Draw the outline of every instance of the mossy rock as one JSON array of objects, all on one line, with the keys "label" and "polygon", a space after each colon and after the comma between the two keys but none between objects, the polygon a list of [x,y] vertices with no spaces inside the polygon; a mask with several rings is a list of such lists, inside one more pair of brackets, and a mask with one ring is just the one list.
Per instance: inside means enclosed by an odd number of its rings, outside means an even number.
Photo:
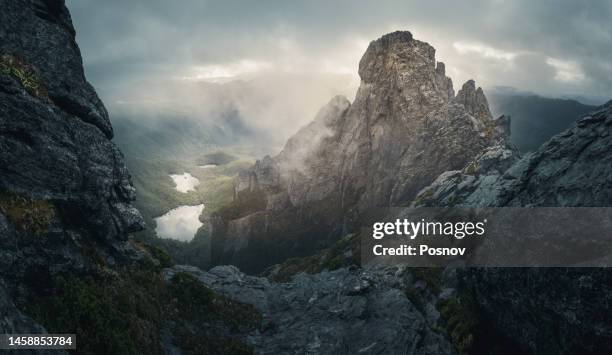
[{"label": "mossy rock", "polygon": [[158,340],[162,316],[160,303],[163,287],[159,274],[147,272],[135,272],[120,278],[111,278],[100,280],[89,277],[85,278],[74,275],[56,278],[53,295],[43,295],[30,300],[25,308],[28,314],[45,326],[48,331],[54,333],[77,333],[79,353],[84,354],[137,354],[141,353],[162,354],[162,348]]},{"label": "mossy rock", "polygon": [[167,252],[160,248],[156,246],[150,245],[148,245],[149,251],[151,253],[152,257],[158,260],[160,264],[160,267],[163,268],[171,267],[174,263],[171,257]]},{"label": "mossy rock", "polygon": [[0,210],[17,229],[25,233],[37,235],[45,234],[48,230],[55,217],[55,207],[50,201],[38,199],[34,199],[8,192],[0,192]]},{"label": "mossy rock", "polygon": [[247,329],[255,329],[261,324],[262,318],[261,314],[251,305],[240,303],[218,294],[214,292],[205,286],[196,278],[190,274],[186,273],[178,273],[173,276],[170,282],[169,290],[172,296],[176,301],[177,307],[183,318],[188,319],[214,318],[221,319],[228,321],[234,330]]},{"label": "mossy rock", "polygon": [[440,293],[441,287],[442,268],[431,268],[421,267],[419,268],[411,268],[410,273],[414,279],[414,281],[421,281],[425,283],[425,287],[410,287],[404,290],[406,296],[417,309],[420,313],[425,313],[426,301],[430,295],[434,294],[435,295]]},{"label": "mossy rock", "polygon": [[440,311],[441,318],[454,346],[460,354],[469,354],[475,342],[475,335],[478,331],[479,321],[478,311],[474,301],[469,294],[462,294],[461,296],[453,297],[439,301],[437,309]]},{"label": "mossy rock", "polygon": [[451,195],[448,199],[448,207],[452,207],[456,206],[460,199],[456,196],[458,195]]},{"label": "mossy rock", "polygon": [[474,162],[470,162],[468,166],[464,169],[465,174],[470,175],[475,175],[476,173],[476,163]]},{"label": "mossy rock", "polygon": [[[322,272],[324,270],[332,271],[343,267],[360,266],[361,245],[360,234],[347,234],[329,248],[323,250],[317,254],[305,257],[290,258],[277,265],[266,270],[263,275],[276,282],[287,282],[291,280],[294,275],[303,272],[311,274]],[[350,256],[345,255],[348,251],[352,252]]]},{"label": "mossy rock", "polygon": [[238,159],[237,157],[222,151],[219,151],[206,154],[201,158],[197,161],[201,165],[207,165],[211,164],[218,165],[224,165],[234,161]]},{"label": "mossy rock", "polygon": [[[216,293],[206,287],[192,275],[187,273],[176,273],[170,281],[169,294],[172,300],[171,306],[178,314],[178,318],[184,320],[175,323],[174,335],[178,340],[183,351],[188,354],[253,354],[253,350],[238,337],[229,335],[249,332],[259,328],[262,321],[262,315],[252,306],[234,301]],[[220,334],[212,332],[205,327],[201,327],[202,324],[208,324],[217,329],[228,328]]]},{"label": "mossy rock", "polygon": [[100,277],[77,275],[68,275],[52,278],[52,290],[38,295],[31,295],[22,307],[26,313],[40,323],[51,333],[77,333],[79,354],[163,354],[161,334],[163,329],[170,330],[173,343],[187,354],[253,354],[252,349],[242,341],[244,335],[258,328],[261,323],[261,314],[251,306],[231,300],[210,290],[189,274],[179,273],[166,285],[158,271],[145,269],[136,264],[132,268],[119,270],[112,276]]},{"label": "mossy rock", "polygon": [[416,280],[420,280],[425,282],[428,289],[434,294],[438,294],[441,290],[443,268],[423,267],[419,267],[417,268],[412,268],[411,271],[415,279]]},{"label": "mossy rock", "polygon": [[170,267],[174,265],[173,259],[166,251],[159,247],[150,243],[139,240],[132,239],[131,241],[132,245],[141,251],[148,256],[143,262],[145,267],[150,267],[150,268],[158,271],[164,268]]},{"label": "mossy rock", "polygon": [[47,101],[49,100],[48,90],[34,68],[15,56],[10,54],[2,54],[0,57],[0,73],[11,76],[18,80],[26,91],[31,95]]},{"label": "mossy rock", "polygon": [[424,192],[416,197],[413,202],[414,204],[419,205],[425,203],[427,203],[429,199],[430,199],[433,197],[434,191],[433,189],[429,189]]}]

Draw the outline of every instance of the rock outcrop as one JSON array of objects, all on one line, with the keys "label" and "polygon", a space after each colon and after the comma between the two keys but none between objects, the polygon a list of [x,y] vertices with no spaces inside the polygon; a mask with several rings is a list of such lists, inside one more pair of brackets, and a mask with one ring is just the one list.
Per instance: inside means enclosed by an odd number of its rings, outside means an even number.
[{"label": "rock outcrop", "polygon": [[245,275],[233,266],[218,266],[207,272],[188,266],[176,266],[163,272],[168,280],[178,273],[188,273],[213,290],[232,299],[252,305],[263,314],[263,330],[252,333],[248,338],[248,342],[258,354],[294,354],[298,353],[329,354],[335,353],[342,354],[453,354],[454,350],[442,334],[435,330],[435,320],[426,318],[405,295],[405,290],[413,287],[413,281],[403,269],[397,268],[373,271],[352,269],[343,269],[311,275],[299,274],[288,283],[274,283],[262,278]]},{"label": "rock outcrop", "polygon": [[[224,298],[184,274],[163,282],[160,270],[171,262],[163,251],[132,240],[130,234],[143,228],[142,215],[131,205],[135,192],[122,154],[111,140],[113,133],[107,112],[94,90],[85,79],[71,19],[63,0],[5,0],[0,6],[0,334],[76,333],[78,352],[91,354],[246,353],[252,350],[243,343],[243,334],[259,327],[259,314],[251,306]],[[24,353],[44,354],[48,352],[33,350]]]},{"label": "rock outcrop", "polygon": [[[459,206],[494,207],[511,206],[540,207],[604,207],[612,205],[612,137],[612,100],[590,114],[578,120],[575,126],[552,138],[535,152],[520,159],[514,150],[501,146],[491,148],[460,171],[450,171],[443,174],[430,186],[424,189],[415,200],[415,206]],[[468,269],[461,273],[462,282],[473,293],[485,315],[500,332],[520,345],[523,351],[536,354],[602,354],[612,347],[612,320],[608,303],[612,300],[611,275],[607,269],[589,269],[585,268],[505,269]]]},{"label": "rock outcrop", "polygon": [[[246,211],[229,219],[216,220],[213,231],[215,264],[232,263],[255,272],[268,265],[248,261],[254,244],[261,249],[274,248],[275,252],[264,263],[274,263],[290,256],[307,255],[326,245],[354,227],[352,221],[369,209],[377,207],[400,206],[409,203],[422,188],[428,185],[442,172],[461,168],[483,150],[505,139],[509,127],[507,118],[492,119],[483,90],[470,79],[455,96],[451,80],[445,76],[445,65],[435,61],[435,49],[428,44],[414,39],[409,32],[394,32],[372,42],[360,62],[359,69],[361,84],[353,103],[342,97],[333,98],[317,115],[313,122],[300,130],[291,138],[278,156],[259,160],[252,169],[241,173],[236,184],[236,202],[231,208]],[[253,195],[259,195],[258,203],[253,204]]]},{"label": "rock outcrop", "polygon": [[604,207],[610,205],[612,198],[612,171],[608,168],[612,160],[609,153],[612,146],[610,135],[612,128],[612,100],[590,114],[579,119],[574,127],[567,130],[552,138],[536,151],[520,159],[518,152],[511,147],[498,145],[491,148],[460,171],[449,171],[438,177],[434,183],[420,192],[415,205],[447,206],[451,200],[456,205],[489,207],[512,206],[588,207]]},{"label": "rock outcrop", "polygon": [[[121,153],[111,141],[112,129],[104,106],[83,74],[82,62],[69,14],[62,1],[26,1],[12,0],[2,2],[0,19],[0,276],[7,291],[0,294],[3,304],[12,305],[11,296],[21,300],[34,292],[44,292],[50,277],[67,272],[85,272],[95,266],[88,253],[96,252],[102,260],[111,264],[138,256],[137,252],[126,242],[129,233],[142,229],[142,217],[130,204],[134,197],[134,189]],[[2,332],[36,333],[43,329],[17,313],[3,314]]]}]

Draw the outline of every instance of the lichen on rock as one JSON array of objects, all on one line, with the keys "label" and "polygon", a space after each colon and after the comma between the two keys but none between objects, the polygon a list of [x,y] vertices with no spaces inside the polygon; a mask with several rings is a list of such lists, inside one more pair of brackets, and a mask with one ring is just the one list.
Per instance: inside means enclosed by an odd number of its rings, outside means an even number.
[{"label": "lichen on rock", "polygon": [[49,100],[48,92],[46,87],[42,80],[33,68],[16,57],[10,54],[0,54],[0,73],[16,78],[27,92],[34,96],[47,101]]},{"label": "lichen on rock", "polygon": [[0,210],[17,229],[27,234],[41,235],[47,232],[49,227],[55,218],[55,209],[52,203],[48,201],[39,199],[32,199],[15,194],[4,192],[0,192]]}]

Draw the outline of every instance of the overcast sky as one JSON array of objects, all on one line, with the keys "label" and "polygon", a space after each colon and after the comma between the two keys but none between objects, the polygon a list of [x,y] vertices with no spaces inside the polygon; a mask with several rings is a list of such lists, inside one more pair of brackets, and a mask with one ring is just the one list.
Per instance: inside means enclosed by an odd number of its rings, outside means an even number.
[{"label": "overcast sky", "polygon": [[[612,97],[612,1],[561,0],[401,1],[310,0],[306,1],[156,0],[68,0],[88,77],[111,109],[118,102],[144,99],[142,93],[162,83],[199,82],[221,82],[235,79],[284,74],[307,77],[315,88],[320,77],[324,95],[337,90],[352,99],[357,83],[357,64],[370,41],[394,30],[410,30],[416,38],[431,43],[437,50],[437,59],[444,62],[456,88],[471,77],[483,87],[508,86],[549,96],[577,95]],[[158,101],[163,94],[158,92],[149,99]]]}]

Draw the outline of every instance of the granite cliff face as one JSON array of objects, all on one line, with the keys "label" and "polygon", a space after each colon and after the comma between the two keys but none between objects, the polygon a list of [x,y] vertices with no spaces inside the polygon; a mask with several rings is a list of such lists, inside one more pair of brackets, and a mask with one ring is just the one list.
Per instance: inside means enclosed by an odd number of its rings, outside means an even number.
[{"label": "granite cliff face", "polygon": [[420,193],[416,200],[416,205],[449,205],[451,200],[455,205],[478,206],[507,206],[602,207],[609,206],[612,201],[612,171],[608,168],[612,159],[609,154],[612,144],[610,133],[612,122],[612,102],[608,102],[593,112],[579,119],[574,127],[567,130],[554,137],[544,144],[536,151],[520,159],[517,151],[508,146],[496,145],[459,170],[447,172],[437,178],[435,182]]},{"label": "granite cliff face", "polygon": [[370,44],[359,65],[361,84],[353,103],[342,97],[335,97],[320,111],[313,122],[300,130],[289,140],[280,154],[273,158],[267,157],[257,162],[253,168],[240,174],[236,187],[236,202],[233,208],[243,206],[244,213],[216,220],[212,238],[217,241],[213,256],[219,256],[215,263],[232,263],[255,271],[266,265],[248,261],[251,245],[266,249],[263,245],[282,245],[265,261],[272,263],[288,256],[309,254],[325,245],[353,227],[352,222],[363,212],[374,207],[403,205],[411,201],[419,190],[428,185],[442,172],[460,168],[486,148],[506,139],[509,119],[502,117],[496,120],[492,118],[482,89],[476,87],[474,81],[467,81],[455,97],[451,80],[445,76],[445,64],[435,61],[435,49],[428,44],[414,39],[409,32],[396,32],[384,36]]},{"label": "granite cliff face", "polygon": [[[129,204],[134,198],[134,189],[121,153],[111,141],[112,129],[105,107],[85,78],[70,16],[62,1],[3,1],[0,17],[0,276],[2,303],[12,304],[9,293],[20,299],[30,293],[29,286],[43,291],[51,276],[67,272],[85,272],[95,267],[87,254],[94,250],[111,264],[138,255],[126,242],[129,233],[143,228],[140,213]],[[26,323],[15,308],[12,316],[3,315],[2,327],[3,333],[37,331],[41,326]]]},{"label": "granite cliff face", "polygon": [[[422,191],[414,202],[418,206],[502,206],[604,207],[612,205],[612,156],[612,101],[576,121],[576,125],[554,137],[533,153],[520,159],[513,150],[503,146],[492,147],[461,170],[445,172],[431,185]],[[525,352],[537,354],[605,354],[612,346],[612,320],[608,303],[612,300],[611,275],[607,269],[574,268],[516,269],[466,269],[460,276],[466,288],[473,292],[483,311],[497,329],[520,345]]]}]

